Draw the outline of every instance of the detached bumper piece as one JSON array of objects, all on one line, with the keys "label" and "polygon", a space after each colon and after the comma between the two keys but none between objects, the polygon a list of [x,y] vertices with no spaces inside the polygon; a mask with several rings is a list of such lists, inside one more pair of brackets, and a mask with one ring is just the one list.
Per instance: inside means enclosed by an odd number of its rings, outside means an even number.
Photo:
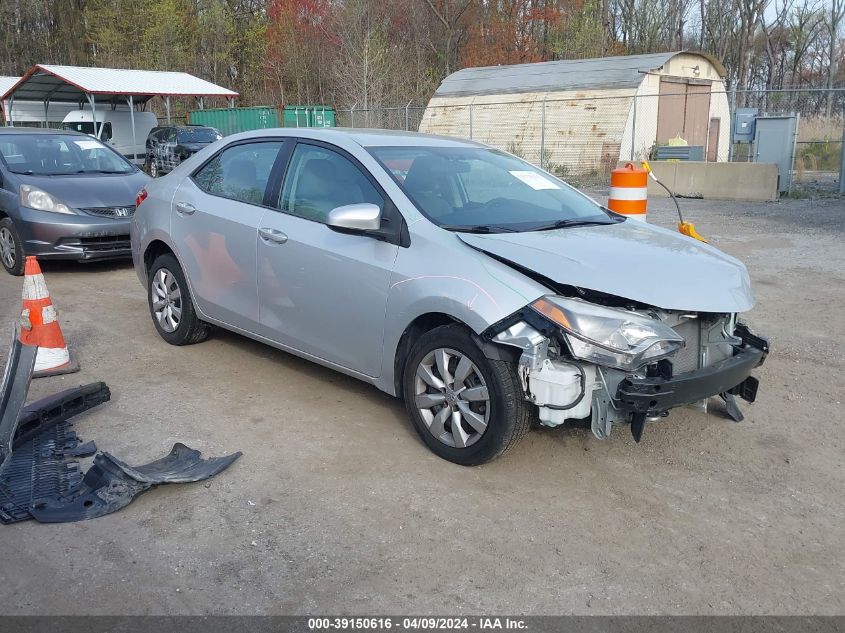
[{"label": "detached bumper piece", "polygon": [[622,409],[631,413],[631,428],[634,439],[639,442],[647,418],[659,417],[672,408],[693,403],[714,396],[721,396],[725,401],[729,415],[736,421],[743,419],[735,400],[736,395],[752,403],[756,398],[758,380],[750,375],[752,370],[762,364],[769,350],[768,341],[750,333],[744,325],[736,327],[736,335],[743,341],[732,357],[698,370],[669,377],[627,378],[619,383],[616,397],[617,405]]},{"label": "detached bumper piece", "polygon": [[202,459],[200,453],[178,442],[166,457],[142,466],[132,467],[105,452],[96,455],[92,466],[83,477],[77,458],[93,455],[97,449],[93,442],[83,443],[73,430],[70,418],[109,400],[110,392],[105,383],[99,382],[64,391],[24,406],[34,364],[36,348],[22,345],[15,333],[0,391],[0,523],[7,524],[31,519],[53,523],[90,519],[114,512],[126,506],[139,494],[158,484],[196,482],[210,477],[225,469],[241,456],[240,452],[222,458]]},{"label": "detached bumper piece", "polygon": [[[82,480],[79,463],[75,459],[95,454],[96,450],[94,442],[83,443],[73,430],[69,418],[111,399],[106,383],[99,382],[67,390],[22,407],[15,423],[8,458],[0,467],[0,523],[5,524],[32,519],[30,510],[34,499],[65,494],[79,485]],[[23,345],[23,350],[36,349]]]},{"label": "detached bumper piece", "polygon": [[66,494],[57,497],[35,501],[30,510],[33,518],[42,523],[70,522],[96,518],[119,510],[129,504],[135,497],[156,485],[171,483],[186,483],[204,480],[224,470],[241,456],[240,452],[221,458],[201,459],[201,453],[177,442],[168,456],[142,466],[131,467],[108,453],[101,453],[95,456],[93,464],[82,480],[81,484]]},{"label": "detached bumper piece", "polygon": [[14,330],[9,355],[0,388],[0,472],[1,474],[11,458],[13,441],[18,427],[20,413],[25,402],[36,358],[37,348],[30,346],[23,346],[20,341],[17,326]]},{"label": "detached bumper piece", "polygon": [[0,523],[7,524],[32,519],[31,508],[35,499],[63,495],[77,487],[83,479],[78,458],[93,455],[97,451],[94,442],[83,443],[72,429],[72,423],[66,420],[57,420],[26,441],[15,447],[10,461],[0,477]]}]

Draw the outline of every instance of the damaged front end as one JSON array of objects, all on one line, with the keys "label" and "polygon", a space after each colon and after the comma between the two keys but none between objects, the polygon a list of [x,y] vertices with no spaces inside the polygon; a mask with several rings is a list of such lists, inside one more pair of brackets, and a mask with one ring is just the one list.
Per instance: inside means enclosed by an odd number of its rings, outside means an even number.
[{"label": "damaged front end", "polygon": [[640,441],[645,423],[665,417],[670,409],[685,405],[698,405],[706,411],[708,398],[718,396],[724,400],[728,415],[736,421],[743,419],[735,396],[754,402],[759,381],[750,374],[754,368],[762,364],[769,350],[768,341],[752,334],[745,324],[737,323],[735,314],[701,313],[664,310],[641,305],[604,305],[579,298],[545,296],[488,329],[484,334],[490,342],[522,349],[517,365],[526,399],[537,406],[540,423],[553,428],[565,423],[589,425],[597,438],[606,439],[615,425],[629,424],[635,441]]}]

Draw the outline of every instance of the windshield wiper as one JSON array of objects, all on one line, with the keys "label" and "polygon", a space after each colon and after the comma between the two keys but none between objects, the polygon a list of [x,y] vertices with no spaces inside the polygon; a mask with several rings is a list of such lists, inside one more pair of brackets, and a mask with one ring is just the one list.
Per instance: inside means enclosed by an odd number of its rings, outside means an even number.
[{"label": "windshield wiper", "polygon": [[480,234],[507,232],[517,232],[516,230],[506,227],[491,225],[470,225],[466,226],[462,225],[441,225],[441,228],[455,232],[474,233],[482,233]]},{"label": "windshield wiper", "polygon": [[619,223],[619,221],[607,218],[608,219],[582,219],[572,218],[557,221],[547,225],[543,225],[530,229],[530,231],[541,231],[584,226],[607,225]]},{"label": "windshield wiper", "polygon": [[126,174],[131,172],[120,170],[102,170],[96,169],[86,170],[82,169],[84,170],[79,170],[74,173],[79,174],[96,173],[101,174]]}]

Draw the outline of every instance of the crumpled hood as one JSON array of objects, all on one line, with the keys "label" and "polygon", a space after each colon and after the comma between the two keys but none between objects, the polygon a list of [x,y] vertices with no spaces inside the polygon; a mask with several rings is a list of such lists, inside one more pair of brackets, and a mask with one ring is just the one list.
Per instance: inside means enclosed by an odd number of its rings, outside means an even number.
[{"label": "crumpled hood", "polygon": [[150,179],[144,172],[138,171],[124,175],[101,174],[56,176],[18,175],[22,183],[33,185],[51,194],[63,202],[75,208],[84,208],[122,206],[132,206],[139,191]]},{"label": "crumpled hood", "polygon": [[613,295],[665,309],[701,312],[745,312],[754,305],[748,273],[743,263],[711,246],[673,232],[635,220],[627,220],[617,224],[566,228],[550,231],[490,234],[458,234],[459,238],[470,246],[533,271],[556,282]]}]

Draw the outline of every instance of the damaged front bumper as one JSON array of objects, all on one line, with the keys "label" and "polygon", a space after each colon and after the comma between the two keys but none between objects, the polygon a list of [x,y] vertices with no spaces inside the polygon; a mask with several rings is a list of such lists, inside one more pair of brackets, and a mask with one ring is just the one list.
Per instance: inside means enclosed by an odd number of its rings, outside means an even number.
[{"label": "damaged front bumper", "polygon": [[[646,421],[655,420],[666,415],[671,408],[705,402],[709,397],[720,396],[725,402],[728,415],[738,422],[744,418],[734,399],[737,395],[749,402],[755,402],[759,381],[751,375],[752,370],[762,364],[768,352],[768,344],[761,339],[752,335],[750,339],[743,337],[741,346],[735,347],[733,356],[697,370],[668,377],[627,377],[618,383],[615,396],[609,404],[631,424],[631,430],[635,440],[639,442]],[[592,426],[597,436],[608,436],[613,422],[606,406],[598,405],[599,415],[593,415]],[[600,413],[604,408],[604,416]]]},{"label": "damaged front bumper", "polygon": [[753,347],[745,347],[732,357],[705,368],[668,378],[643,378],[627,377],[618,386],[615,401],[619,408],[644,417],[655,417],[672,408],[697,402],[713,396],[728,393],[740,395],[752,403],[756,396],[757,380],[750,376],[751,370],[761,364],[765,355],[764,351]]},{"label": "damaged front bumper", "polygon": [[[541,424],[553,427],[568,422],[588,423],[597,439],[606,439],[615,425],[629,424],[635,441],[640,440],[645,423],[665,417],[670,409],[687,405],[705,404],[709,398],[718,396],[724,399],[728,415],[738,422],[743,417],[735,400],[736,395],[751,403],[756,399],[758,380],[751,375],[752,370],[763,363],[769,351],[768,340],[754,335],[744,324],[733,325],[735,318],[731,315],[700,326],[700,348],[693,352],[701,357],[703,366],[690,370],[685,363],[677,362],[678,371],[669,358],[640,369],[633,373],[597,365],[567,356],[563,342],[554,330],[533,316],[525,320],[512,320],[489,332],[491,342],[521,348],[518,366],[526,399],[537,405]],[[525,317],[530,313],[523,312],[516,316]],[[555,351],[555,338],[559,341]]]}]

